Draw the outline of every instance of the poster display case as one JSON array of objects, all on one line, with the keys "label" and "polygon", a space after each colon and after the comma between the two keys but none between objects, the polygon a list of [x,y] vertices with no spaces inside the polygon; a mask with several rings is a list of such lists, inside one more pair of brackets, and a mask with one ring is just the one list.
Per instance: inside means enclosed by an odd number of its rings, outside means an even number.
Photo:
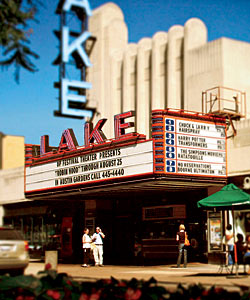
[{"label": "poster display case", "polygon": [[214,252],[223,251],[223,233],[222,216],[222,212],[208,212],[208,216],[207,214],[208,220],[208,252]]}]

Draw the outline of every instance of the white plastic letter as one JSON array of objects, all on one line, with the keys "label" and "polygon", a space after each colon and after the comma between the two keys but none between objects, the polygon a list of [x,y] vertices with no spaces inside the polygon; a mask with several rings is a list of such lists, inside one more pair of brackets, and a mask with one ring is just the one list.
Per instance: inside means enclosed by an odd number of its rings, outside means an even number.
[{"label": "white plastic letter", "polygon": [[70,108],[69,105],[69,101],[72,101],[82,103],[86,103],[86,98],[84,95],[80,95],[74,94],[69,93],[69,87],[76,88],[88,89],[92,88],[92,87],[91,83],[86,82],[82,81],[75,81],[73,80],[71,81],[67,79],[63,79],[62,82],[62,88],[61,86],[62,92],[62,114],[68,115],[72,115],[80,117],[87,117],[91,118],[92,116],[92,111],[86,109],[86,110]]},{"label": "white plastic letter", "polygon": [[77,51],[86,67],[88,67],[92,66],[92,65],[82,45],[91,35],[89,32],[85,32],[82,34],[77,38],[69,45],[69,28],[67,27],[63,27],[63,62],[68,63],[69,59],[69,56],[75,51]]}]

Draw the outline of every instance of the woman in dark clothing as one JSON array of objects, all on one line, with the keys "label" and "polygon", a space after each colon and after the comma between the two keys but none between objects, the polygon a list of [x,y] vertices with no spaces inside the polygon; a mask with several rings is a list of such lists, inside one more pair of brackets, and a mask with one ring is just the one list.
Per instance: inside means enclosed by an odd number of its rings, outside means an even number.
[{"label": "woman in dark clothing", "polygon": [[89,235],[89,230],[90,229],[86,228],[84,230],[84,235],[82,237],[83,248],[84,256],[84,265],[83,263],[82,267],[89,267],[88,262],[89,264],[90,255],[91,243],[92,241]]},{"label": "woman in dark clothing", "polygon": [[184,268],[188,267],[187,266],[187,249],[185,247],[185,235],[186,237],[185,227],[182,223],[179,227],[179,232],[177,232],[176,238],[176,242],[177,240],[179,244],[178,247],[179,253],[177,263],[177,268],[179,268],[181,263],[182,254],[184,251]]}]

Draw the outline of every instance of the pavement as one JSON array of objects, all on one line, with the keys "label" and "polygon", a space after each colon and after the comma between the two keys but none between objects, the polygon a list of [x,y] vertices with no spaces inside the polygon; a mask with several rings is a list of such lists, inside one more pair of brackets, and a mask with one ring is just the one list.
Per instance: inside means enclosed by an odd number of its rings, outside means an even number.
[{"label": "pavement", "polygon": [[[239,266],[238,276],[228,273],[226,268],[220,270],[220,266],[211,264],[193,263],[188,264],[187,268],[176,268],[176,265],[139,266],[128,266],[106,265],[104,267],[92,266],[85,268],[77,264],[63,264],[59,263],[57,266],[57,273],[66,273],[74,279],[81,281],[91,281],[99,279],[108,279],[112,277],[121,280],[129,280],[133,278],[147,280],[153,277],[157,280],[158,284],[170,288],[168,289],[176,288],[179,283],[185,286],[196,284],[201,284],[206,287],[216,286],[217,287],[222,287],[228,290],[238,290],[241,286],[250,288],[250,275],[244,274],[243,271],[243,266]],[[44,262],[31,262],[25,271],[25,275],[36,275],[39,271],[43,271],[45,266]]]}]

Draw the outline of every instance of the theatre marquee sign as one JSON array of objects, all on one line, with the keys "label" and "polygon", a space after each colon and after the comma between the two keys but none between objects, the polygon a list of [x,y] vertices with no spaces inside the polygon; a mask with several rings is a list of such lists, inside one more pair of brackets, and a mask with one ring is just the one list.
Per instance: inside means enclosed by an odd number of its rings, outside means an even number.
[{"label": "theatre marquee sign", "polygon": [[59,190],[63,188],[71,188],[117,180],[124,180],[138,176],[153,175],[153,140],[146,140],[146,136],[134,132],[130,133],[126,133],[126,129],[134,127],[134,122],[126,122],[125,119],[135,117],[133,111],[115,115],[114,120],[115,138],[110,140],[106,138],[102,128],[107,120],[103,119],[99,120],[94,128],[91,122],[86,122],[84,128],[84,146],[79,146],[72,129],[68,129],[63,132],[59,146],[56,148],[49,147],[49,140],[48,136],[42,136],[39,150],[41,155],[34,157],[29,154],[34,152],[32,146],[28,149],[26,146],[26,172],[25,176],[26,180],[26,194],[31,194],[35,192],[50,190]]},{"label": "theatre marquee sign", "polygon": [[182,113],[175,113],[171,111],[156,111],[153,115],[153,135],[155,142],[155,172],[160,173],[178,175],[200,176],[211,177],[226,177],[227,173],[226,156],[226,125],[224,119],[205,115]]},{"label": "theatre marquee sign", "polygon": [[153,141],[146,141],[133,145],[115,148],[76,156],[62,159],[31,167],[26,168],[26,192],[37,190],[56,188],[72,185],[91,183],[95,183],[108,180],[134,176],[140,174],[153,173]]},{"label": "theatre marquee sign", "polygon": [[[115,115],[114,120],[114,132],[115,138],[108,140],[102,130],[107,119],[100,119],[94,128],[92,122],[86,122],[84,128],[84,146],[79,146],[72,129],[68,129],[63,132],[59,146],[55,148],[50,146],[48,136],[42,136],[40,146],[26,145],[26,157],[25,192],[27,196],[50,191],[55,192],[64,189],[83,188],[89,185],[95,185],[106,182],[125,182],[135,178],[150,178],[154,180],[163,176],[166,180],[171,177],[178,181],[183,181],[192,176],[203,177],[205,181],[223,180],[227,177],[226,154],[226,126],[224,120],[207,116],[200,116],[196,118],[183,113],[179,114],[165,111],[153,111],[152,116],[152,139],[146,140],[146,136],[135,132],[126,133],[126,129],[134,127],[134,122],[126,122],[126,118],[131,118],[135,116],[133,111]],[[39,156],[33,154],[40,150]],[[33,147],[37,147],[35,152]]]}]

